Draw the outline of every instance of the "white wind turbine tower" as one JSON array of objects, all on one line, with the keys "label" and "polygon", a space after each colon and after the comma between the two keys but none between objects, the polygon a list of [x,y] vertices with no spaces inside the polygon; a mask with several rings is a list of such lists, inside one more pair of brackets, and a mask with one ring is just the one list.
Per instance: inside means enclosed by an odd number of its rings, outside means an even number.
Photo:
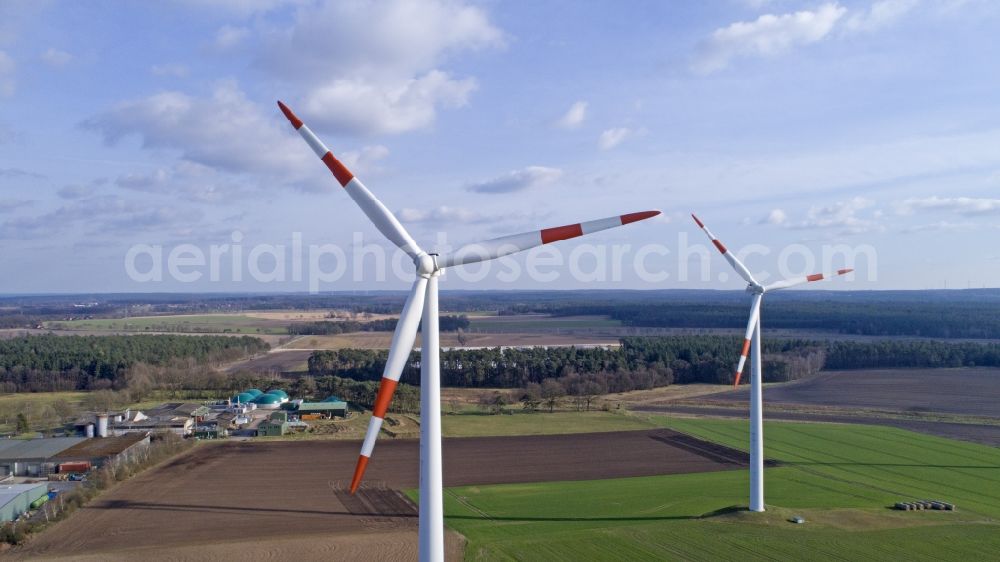
[{"label": "white wind turbine tower", "polygon": [[752,349],[751,361],[750,438],[750,493],[749,510],[762,513],[765,509],[764,498],[763,464],[762,387],[761,339],[760,318],[762,300],[765,293],[831,277],[850,273],[854,269],[840,269],[834,274],[825,274],[821,273],[781,280],[767,285],[762,285],[756,281],[744,264],[717,239],[698,217],[692,214],[694,220],[733,268],[747,283],[747,292],[753,295],[749,318],[739,361],[735,374],[734,386],[738,386],[743,369],[748,356]]},{"label": "white wind turbine tower", "polygon": [[362,447],[351,485],[351,493],[355,492],[361,481],[395,389],[414,344],[418,325],[422,319],[420,454],[419,527],[419,560],[436,562],[444,560],[443,488],[441,450],[438,303],[438,278],[446,267],[491,260],[544,244],[576,237],[646,219],[658,215],[660,211],[647,211],[502,237],[464,246],[449,255],[429,254],[421,249],[391,212],[345,167],[289,108],[279,101],[280,109],[314,152],[327,166],[340,184],[381,233],[413,259],[417,277],[404,305],[391,342],[389,353],[373,409],[373,413]]}]

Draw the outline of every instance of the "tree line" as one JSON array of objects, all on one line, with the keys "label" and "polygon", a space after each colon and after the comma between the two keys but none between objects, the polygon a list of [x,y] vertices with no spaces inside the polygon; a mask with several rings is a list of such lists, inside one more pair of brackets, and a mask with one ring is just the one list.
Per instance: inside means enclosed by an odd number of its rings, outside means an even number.
[{"label": "tree line", "polygon": [[[525,388],[530,384],[541,384],[548,379],[561,379],[574,375],[581,377],[580,384],[591,383],[599,385],[606,392],[620,392],[676,384],[697,383],[732,384],[742,338],[728,336],[622,337],[620,347],[598,348],[555,347],[548,348],[468,349],[449,350],[441,352],[441,381],[444,386],[483,388]],[[763,343],[764,382],[790,381],[825,369],[847,369],[917,367],[1000,366],[1000,343],[957,343],[924,341],[826,342],[770,338]],[[313,377],[332,376],[360,381],[379,381],[388,353],[384,350],[341,349],[314,352],[309,360],[309,372]],[[410,384],[419,385],[419,353],[413,351],[400,380]]]},{"label": "tree line", "polygon": [[[874,303],[865,301],[780,299],[774,298],[767,303],[767,327],[773,328],[824,331],[855,335],[878,336],[910,336],[934,338],[1000,339],[1000,304],[992,301],[980,302],[930,302],[885,300]],[[547,312],[558,316],[605,315],[632,327],[689,328],[734,328],[745,324],[750,305],[742,301],[717,300],[705,302],[684,301],[651,303],[579,304],[517,307],[519,312]]]},{"label": "tree line", "polygon": [[145,364],[149,369],[163,369],[171,365],[179,369],[210,365],[234,360],[269,350],[269,345],[255,337],[151,335],[83,336],[34,335],[0,340],[0,391],[5,392],[77,390],[92,390],[125,387],[132,367]]}]

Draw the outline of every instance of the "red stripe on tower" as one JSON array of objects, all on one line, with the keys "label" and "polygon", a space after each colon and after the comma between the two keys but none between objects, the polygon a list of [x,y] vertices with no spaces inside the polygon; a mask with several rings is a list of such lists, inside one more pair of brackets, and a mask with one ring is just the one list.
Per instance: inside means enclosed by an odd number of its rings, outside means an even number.
[{"label": "red stripe on tower", "polygon": [[545,244],[577,237],[583,235],[582,226],[579,224],[569,225],[551,228],[541,230],[540,232],[542,243]]},{"label": "red stripe on tower", "polygon": [[814,274],[807,276],[807,280],[808,282],[812,282],[822,280],[825,276],[821,273],[817,273],[819,274]]},{"label": "red stripe on tower", "polygon": [[659,215],[661,211],[644,211],[646,212],[641,212],[625,214],[620,216],[622,226],[623,225],[628,224],[639,221]]},{"label": "red stripe on tower", "polygon": [[330,152],[327,152],[322,158],[322,160],[327,166],[340,184],[344,187],[354,178],[353,174]]},{"label": "red stripe on tower", "polygon": [[280,101],[277,101],[278,105],[281,111],[291,123],[296,130],[297,130],[303,126],[303,122],[284,104]]},{"label": "red stripe on tower", "polygon": [[390,403],[398,382],[388,378],[382,378],[379,387],[376,400],[373,406],[373,417],[384,418],[386,412]]}]

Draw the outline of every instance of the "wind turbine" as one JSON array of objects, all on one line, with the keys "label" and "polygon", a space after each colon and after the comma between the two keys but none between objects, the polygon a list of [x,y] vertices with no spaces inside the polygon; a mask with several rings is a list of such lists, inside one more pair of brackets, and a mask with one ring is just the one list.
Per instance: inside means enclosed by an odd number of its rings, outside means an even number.
[{"label": "wind turbine", "polygon": [[692,214],[694,220],[733,268],[747,283],[747,292],[753,295],[748,323],[738,365],[735,374],[734,386],[738,387],[747,356],[752,353],[751,361],[750,442],[750,496],[749,507],[751,511],[760,512],[765,511],[764,496],[763,465],[762,390],[762,378],[760,314],[763,296],[766,293],[849,273],[854,269],[840,269],[834,274],[825,274],[821,273],[785,279],[766,285],[759,284],[742,262],[720,242],[696,215]]},{"label": "wind turbine", "polygon": [[446,267],[491,260],[542,245],[624,225],[656,216],[660,211],[647,211],[507,236],[467,245],[448,255],[428,253],[421,249],[391,212],[354,176],[289,108],[279,101],[279,108],[320,159],[325,163],[336,179],[382,234],[413,259],[417,277],[405,302],[395,330],[370,421],[349,490],[354,493],[360,484],[393,394],[414,344],[418,325],[422,317],[419,527],[419,560],[436,562],[444,560],[444,551],[440,407],[438,278]]}]

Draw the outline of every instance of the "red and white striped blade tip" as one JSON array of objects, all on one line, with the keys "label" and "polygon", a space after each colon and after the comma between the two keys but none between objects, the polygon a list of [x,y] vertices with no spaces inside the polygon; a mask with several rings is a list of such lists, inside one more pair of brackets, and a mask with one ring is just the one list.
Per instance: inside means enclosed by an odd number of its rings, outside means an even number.
[{"label": "red and white striped blade tip", "polygon": [[736,373],[734,384],[734,388],[738,388],[740,382],[741,374],[743,373],[740,372]]},{"label": "red and white striped blade tip", "polygon": [[855,270],[852,268],[848,268],[844,269],[841,269],[837,271],[837,275],[842,275],[853,272]]},{"label": "red and white striped blade tip", "polygon": [[303,126],[303,122],[282,102],[280,100],[276,102],[282,112],[291,123],[296,130],[297,130]]},{"label": "red and white striped blade tip", "polygon": [[359,486],[363,477],[369,458],[360,454],[352,480],[350,489],[350,493],[354,494],[356,490]]},{"label": "red and white striped blade tip", "polygon": [[704,228],[704,224],[702,222],[696,215],[692,213],[691,215],[694,220],[696,223],[700,228]]}]

